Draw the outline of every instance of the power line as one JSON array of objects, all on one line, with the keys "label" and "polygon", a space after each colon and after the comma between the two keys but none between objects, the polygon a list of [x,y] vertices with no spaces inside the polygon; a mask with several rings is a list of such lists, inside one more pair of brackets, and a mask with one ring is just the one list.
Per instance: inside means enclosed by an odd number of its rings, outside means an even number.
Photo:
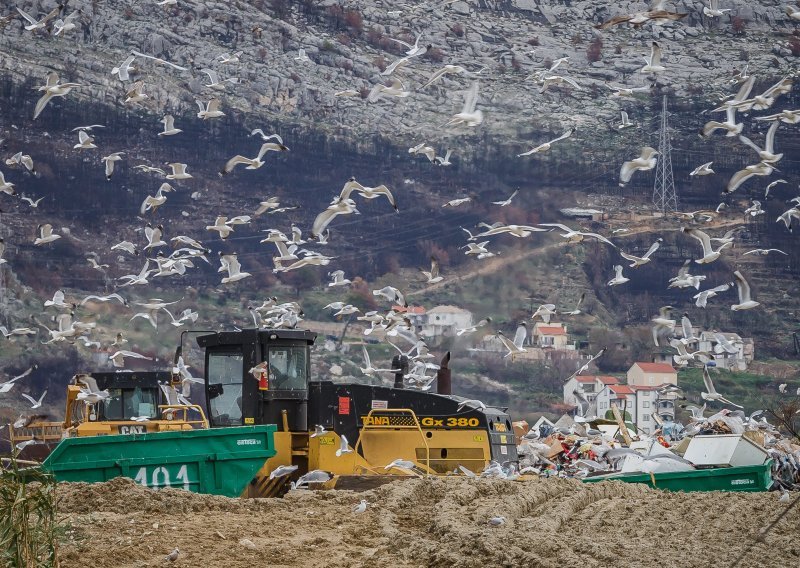
[{"label": "power line", "polygon": [[669,133],[667,109],[667,95],[664,95],[659,136],[659,158],[657,162],[653,194],[653,203],[664,214],[677,211],[678,207],[677,195],[675,190],[671,156],[671,145]]}]

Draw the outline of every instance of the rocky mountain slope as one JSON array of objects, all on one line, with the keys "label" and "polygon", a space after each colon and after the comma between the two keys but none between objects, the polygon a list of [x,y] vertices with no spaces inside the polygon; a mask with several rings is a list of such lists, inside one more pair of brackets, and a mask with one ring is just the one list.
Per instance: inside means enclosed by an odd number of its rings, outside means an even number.
[{"label": "rocky mountain slope", "polygon": [[[16,83],[39,84],[48,70],[58,70],[65,79],[84,85],[69,98],[131,112],[122,102],[123,84],[109,72],[134,49],[187,68],[185,72],[138,57],[133,78],[144,79],[149,100],[133,107],[134,112],[186,114],[195,110],[195,100],[219,95],[227,112],[249,124],[266,120],[285,127],[295,124],[339,138],[367,153],[373,138],[382,138],[403,147],[424,140],[438,148],[458,143],[457,158],[480,165],[532,143],[534,133],[560,132],[570,125],[586,131],[578,146],[594,153],[604,148],[594,130],[615,119],[619,108],[630,109],[633,120],[648,120],[648,101],[609,100],[606,83],[631,86],[651,84],[639,71],[654,39],[663,48],[666,71],[656,81],[657,89],[683,99],[727,93],[733,73],[746,67],[765,82],[794,72],[797,64],[790,48],[795,26],[779,2],[725,2],[730,11],[720,18],[703,17],[701,2],[675,2],[674,11],[688,14],[681,22],[635,29],[624,25],[601,31],[592,27],[611,16],[643,9],[642,3],[560,2],[525,0],[466,2],[419,2],[403,7],[391,2],[343,3],[332,0],[229,2],[184,2],[163,8],[142,2],[71,0],[66,11],[79,10],[76,29],[57,38],[23,30],[20,17],[7,24],[2,37],[3,58],[0,66]],[[478,106],[487,116],[481,127],[441,128],[459,110],[470,79],[452,74],[423,89],[428,77],[444,64],[458,64],[479,75]],[[406,49],[391,38],[413,42],[417,34],[428,52],[399,68],[391,77],[399,77],[412,94],[404,99],[383,98],[372,104],[363,99],[365,93],[388,78],[380,73]],[[579,88],[556,86],[541,94],[531,73],[564,56],[570,59],[556,72],[577,82]],[[203,68],[216,69],[222,79],[235,77],[239,82],[209,90]],[[44,14],[57,4],[54,0],[16,3],[31,12]],[[242,51],[239,64],[220,64],[220,54]],[[334,96],[347,88],[358,92],[357,97]],[[310,61],[297,61],[298,49],[304,49]]]}]

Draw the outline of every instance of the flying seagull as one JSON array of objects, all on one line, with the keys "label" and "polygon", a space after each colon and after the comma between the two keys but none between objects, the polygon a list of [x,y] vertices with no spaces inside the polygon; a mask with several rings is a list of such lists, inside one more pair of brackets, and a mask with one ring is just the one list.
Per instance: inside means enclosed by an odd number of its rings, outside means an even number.
[{"label": "flying seagull", "polygon": [[689,175],[692,176],[702,176],[709,175],[715,173],[713,169],[710,168],[713,162],[708,162],[699,166],[692,171]]},{"label": "flying seagull", "polygon": [[654,324],[651,329],[655,346],[659,347],[659,337],[662,335],[673,335],[676,322],[675,320],[670,318],[670,313],[673,308],[670,306],[663,306],[659,308],[659,315],[651,319]]},{"label": "flying seagull", "polygon": [[718,401],[741,409],[743,407],[729,401],[717,392],[709,375],[708,366],[704,365],[703,368],[703,379],[705,388],[707,392],[701,392],[702,399],[708,401]]},{"label": "flying seagull", "polygon": [[52,242],[61,238],[61,235],[53,233],[52,224],[47,223],[38,226],[37,231],[39,235],[34,241],[34,245],[39,245],[46,244]]},{"label": "flying seagull", "polygon": [[349,199],[339,200],[327,208],[316,217],[312,226],[311,233],[313,238],[318,238],[322,235],[326,228],[337,216],[347,214],[360,214],[354,201]]},{"label": "flying seagull", "polygon": [[569,315],[573,316],[578,315],[582,313],[580,307],[585,299],[586,294],[587,293],[583,292],[580,297],[573,310],[569,311],[565,311],[559,312],[563,315]]},{"label": "flying seagull", "polygon": [[289,150],[289,148],[280,143],[267,142],[262,145],[257,156],[252,159],[247,158],[241,155],[237,155],[227,161],[219,175],[225,175],[231,173],[236,166],[240,164],[245,164],[247,169],[257,169],[264,165],[263,158],[268,151],[284,152]]},{"label": "flying seagull", "polygon": [[21,393],[22,397],[29,401],[32,404],[31,409],[37,409],[41,407],[43,400],[47,394],[47,390],[45,390],[41,395],[38,400],[33,398],[25,393]]},{"label": "flying seagull", "polygon": [[174,127],[174,117],[170,114],[166,114],[161,121],[163,123],[164,127],[163,131],[158,133],[158,136],[170,136],[175,135],[183,131]]},{"label": "flying seagull", "polygon": [[497,201],[492,202],[492,204],[498,205],[502,207],[508,206],[516,195],[519,193],[519,189],[517,189],[506,199],[505,200]]},{"label": "flying seagull", "polygon": [[620,171],[620,181],[619,185],[623,187],[629,182],[636,171],[645,171],[653,169],[656,164],[658,152],[652,147],[647,146],[642,148],[639,157],[629,161],[624,162]]},{"label": "flying seagull", "polygon": [[226,114],[220,110],[221,101],[215,98],[210,100],[205,106],[202,101],[196,101],[200,110],[197,114],[198,118],[205,120],[222,117]]},{"label": "flying seagull", "polygon": [[270,472],[269,480],[282,477],[289,475],[298,469],[298,465],[290,465],[288,466],[284,465],[280,465]]},{"label": "flying seagull", "polygon": [[527,352],[527,350],[523,347],[525,340],[527,337],[527,326],[525,322],[521,322],[517,328],[513,341],[508,338],[500,331],[497,332],[496,336],[508,351],[503,357],[511,357],[512,361],[516,355]]},{"label": "flying seagull", "polygon": [[591,364],[598,359],[604,355],[606,348],[603,348],[593,356],[585,363],[576,370],[571,376],[567,378],[564,382],[566,382],[588,370]]},{"label": "flying seagull", "polygon": [[746,279],[743,276],[740,271],[736,270],[734,273],[738,293],[739,303],[731,306],[732,311],[748,310],[757,307],[761,303],[751,300],[751,291],[750,286]]},{"label": "flying seagull", "polygon": [[695,260],[696,263],[701,264],[708,264],[716,260],[721,256],[721,252],[726,248],[732,246],[733,242],[724,242],[715,252],[711,244],[711,240],[708,234],[698,229],[683,227],[681,230],[685,233],[691,236],[700,242],[703,250],[703,257]]},{"label": "flying seagull", "polygon": [[582,242],[587,238],[595,239],[610,245],[616,249],[616,245],[606,238],[599,234],[591,232],[586,232],[574,230],[560,223],[541,223],[541,227],[553,227],[561,230],[564,232],[560,236],[565,239],[570,243],[578,243]]},{"label": "flying seagull", "polygon": [[713,288],[701,291],[692,297],[696,300],[695,305],[701,308],[706,308],[708,299],[709,299],[717,295],[718,293],[728,291],[735,283],[726,283]]},{"label": "flying seagull", "polygon": [[774,150],[774,140],[777,129],[780,125],[780,121],[774,121],[768,130],[765,139],[765,145],[763,149],[758,146],[747,137],[742,135],[739,136],[739,140],[751,148],[758,154],[761,163],[772,164],[776,163],[782,159],[784,153],[776,154]]},{"label": "flying seagull", "polygon": [[422,270],[422,274],[426,276],[427,279],[426,284],[434,284],[442,281],[443,277],[439,273],[439,264],[435,256],[430,256],[431,266],[430,271],[426,271]]},{"label": "flying seagull", "polygon": [[651,52],[649,57],[645,57],[646,65],[641,68],[639,72],[645,74],[654,73],[659,73],[665,71],[665,67],[661,65],[662,51],[660,46],[657,42],[653,41],[651,45]]},{"label": "flying seagull", "polygon": [[785,183],[789,183],[786,180],[782,179],[778,179],[768,184],[765,190],[765,194],[764,196],[765,200],[768,197],[770,190],[774,187],[779,184]]},{"label": "flying seagull", "polygon": [[629,279],[623,275],[623,269],[622,265],[615,265],[614,267],[615,273],[615,277],[610,280],[607,284],[609,286],[614,286],[623,284],[629,281]]},{"label": "flying seagull", "polygon": [[328,287],[345,286],[351,284],[351,280],[344,278],[345,274],[344,270],[338,270],[327,273],[332,280],[329,284],[328,282]]},{"label": "flying seagull", "polygon": [[231,254],[223,255],[220,258],[223,269],[227,270],[229,276],[221,278],[221,283],[224,284],[239,281],[252,275],[250,273],[241,271],[241,267],[235,253]]},{"label": "flying seagull", "polygon": [[79,138],[79,142],[72,147],[75,149],[93,149],[98,147],[94,143],[94,139],[90,136],[84,131],[80,130],[78,133]]},{"label": "flying seagull", "polygon": [[479,86],[478,81],[474,81],[468,90],[466,91],[464,104],[460,113],[455,114],[444,126],[464,125],[470,127],[479,126],[483,121],[483,114],[481,110],[475,108],[477,103]]},{"label": "flying seagull", "polygon": [[34,164],[32,159],[30,155],[27,155],[20,151],[15,154],[10,158],[5,161],[6,165],[13,166],[17,166],[21,165],[25,167],[29,172],[36,174],[34,170]]},{"label": "flying seagull", "polygon": [[[145,54],[135,50],[132,50],[131,52],[134,56],[141,57],[152,60],[159,64],[165,65],[181,71],[186,71],[189,69],[177,65],[163,59],[153,56]],[[171,0],[167,0],[172,4]]]},{"label": "flying seagull", "polygon": [[125,366],[125,362],[124,361],[126,357],[130,358],[134,358],[147,360],[151,361],[153,359],[151,358],[132,351],[120,350],[109,356],[109,360],[113,363],[113,366],[117,368],[121,368]]},{"label": "flying seagull", "polygon": [[348,200],[353,191],[368,199],[375,199],[383,196],[387,198],[390,204],[396,212],[399,212],[394,196],[388,187],[382,184],[375,187],[370,187],[364,186],[351,177],[345,184],[338,198],[339,201]]},{"label": "flying seagull", "polygon": [[452,74],[461,73],[470,74],[464,67],[457,65],[445,65],[443,68],[438,70],[431,75],[428,80],[420,89],[426,88],[436,81],[440,79],[447,74]]},{"label": "flying seagull", "polygon": [[49,21],[56,17],[59,13],[62,7],[61,5],[60,5],[53,9],[40,20],[37,20],[18,7],[16,8],[18,13],[29,23],[23,27],[27,31],[33,31],[39,29],[44,29]]},{"label": "flying seagull", "polygon": [[622,130],[626,128],[635,127],[637,123],[631,122],[626,111],[622,110],[621,113],[621,123],[615,127],[618,130]]},{"label": "flying seagull", "polygon": [[637,28],[650,21],[657,25],[669,21],[676,21],[686,17],[689,13],[680,13],[670,12],[664,9],[664,0],[654,0],[650,5],[649,9],[645,11],[622,15],[615,16],[608,20],[594,27],[598,29],[604,30],[620,24],[627,23]]},{"label": "flying seagull", "polygon": [[406,98],[412,93],[407,90],[399,79],[393,78],[389,87],[379,82],[372,88],[367,97],[367,102],[375,102],[383,96],[392,96],[398,98]]},{"label": "flying seagull", "polygon": [[278,144],[284,144],[281,136],[277,134],[266,135],[262,129],[258,128],[251,131],[247,136],[252,136],[259,135],[263,142],[268,142],[271,140],[276,140]]},{"label": "flying seagull", "polygon": [[415,56],[423,54],[427,51],[427,47],[423,46],[419,46],[419,42],[422,34],[417,34],[417,36],[414,45],[412,45],[404,41],[394,38],[388,38],[389,40],[400,44],[407,48],[405,54],[409,56]]},{"label": "flying seagull", "polygon": [[776,252],[787,256],[789,254],[779,249],[772,248],[768,249],[761,249],[756,249],[745,252],[742,256],[752,254],[764,256],[772,252]]},{"label": "flying seagull", "polygon": [[764,162],[760,162],[757,164],[747,166],[743,169],[736,172],[729,181],[724,192],[722,193],[730,193],[736,190],[747,180],[754,176],[766,176],[772,174],[775,170],[774,165]]},{"label": "flying seagull", "polygon": [[575,132],[575,128],[571,128],[558,137],[547,142],[543,143],[536,147],[526,152],[517,155],[517,157],[528,156],[537,153],[544,152],[550,150],[553,144],[564,139],[568,138]]},{"label": "flying seagull", "polygon": [[723,16],[725,12],[730,12],[732,9],[719,9],[719,0],[709,0],[707,5],[703,7],[703,14],[710,18]]},{"label": "flying seagull", "polygon": [[632,268],[637,268],[651,261],[650,257],[657,251],[663,241],[663,238],[659,238],[653,243],[643,256],[640,257],[620,251],[620,255],[633,263],[629,265]]},{"label": "flying seagull", "polygon": [[107,180],[110,181],[115,169],[115,162],[122,160],[122,156],[125,152],[116,152],[106,156],[102,157],[101,161],[105,162],[105,175]]},{"label": "flying seagull", "polygon": [[120,81],[128,81],[130,78],[130,73],[133,69],[132,64],[135,59],[136,55],[129,55],[119,66],[112,68],[111,73],[113,75],[117,75]]},{"label": "flying seagull", "polygon": [[347,439],[345,435],[341,435],[340,440],[340,445],[339,449],[337,449],[335,453],[336,457],[340,457],[345,454],[353,453],[353,450],[349,448],[349,444]]}]

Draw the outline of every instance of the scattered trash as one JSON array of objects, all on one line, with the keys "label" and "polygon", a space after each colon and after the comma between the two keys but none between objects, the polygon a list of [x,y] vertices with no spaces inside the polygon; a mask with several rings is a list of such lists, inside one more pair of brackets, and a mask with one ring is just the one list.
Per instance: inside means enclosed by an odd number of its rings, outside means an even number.
[{"label": "scattered trash", "polygon": [[[800,488],[800,446],[784,437],[763,418],[756,420],[759,412],[746,416],[744,412],[725,409],[709,417],[701,417],[703,412],[695,413],[686,429],[670,422],[669,433],[659,429],[652,435],[636,434],[636,430],[628,423],[623,433],[621,421],[597,419],[581,423],[574,422],[567,427],[543,424],[518,438],[519,474],[529,476],[575,478],[591,481],[610,479],[649,484],[657,488],[686,491],[722,490],[737,491],[793,490]],[[481,475],[506,478],[511,474],[508,465],[490,464]],[[569,417],[565,417],[556,424],[570,423]]]}]

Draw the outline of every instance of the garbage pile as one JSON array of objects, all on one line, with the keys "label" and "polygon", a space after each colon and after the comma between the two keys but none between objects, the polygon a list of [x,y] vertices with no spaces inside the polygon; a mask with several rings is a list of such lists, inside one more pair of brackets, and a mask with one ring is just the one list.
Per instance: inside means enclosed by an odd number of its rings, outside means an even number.
[{"label": "garbage pile", "polygon": [[[716,489],[779,490],[783,491],[800,489],[800,445],[797,440],[786,438],[759,411],[747,417],[742,411],[723,410],[709,417],[702,417],[703,409],[697,408],[688,426],[666,421],[651,435],[638,433],[631,423],[624,424],[614,420],[596,419],[585,421],[564,416],[557,423],[543,422],[536,428],[530,428],[526,422],[515,422],[514,427],[517,438],[520,474],[590,479],[609,479],[638,480],[644,473],[657,486],[655,474],[712,470],[706,477],[726,473],[725,468],[741,468],[730,472],[764,471],[763,482],[754,474],[749,478],[726,481],[716,488],[712,483],[706,486]],[[766,475],[766,464],[771,461],[769,476]]]}]

